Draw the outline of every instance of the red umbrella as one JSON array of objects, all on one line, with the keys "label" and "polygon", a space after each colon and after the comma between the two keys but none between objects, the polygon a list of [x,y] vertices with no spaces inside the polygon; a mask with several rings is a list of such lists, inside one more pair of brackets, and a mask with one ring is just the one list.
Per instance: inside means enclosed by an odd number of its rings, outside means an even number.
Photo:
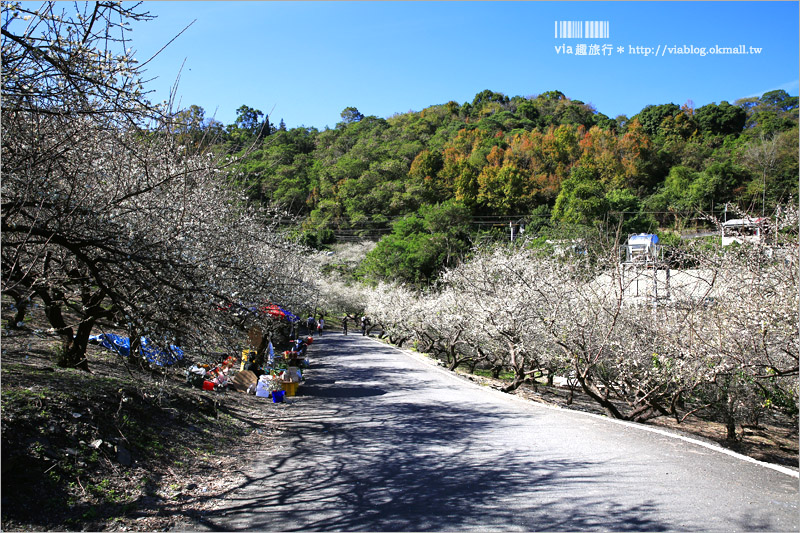
[{"label": "red umbrella", "polygon": [[283,310],[281,310],[279,306],[275,304],[264,305],[261,309],[263,312],[275,318],[285,318],[285,314]]}]

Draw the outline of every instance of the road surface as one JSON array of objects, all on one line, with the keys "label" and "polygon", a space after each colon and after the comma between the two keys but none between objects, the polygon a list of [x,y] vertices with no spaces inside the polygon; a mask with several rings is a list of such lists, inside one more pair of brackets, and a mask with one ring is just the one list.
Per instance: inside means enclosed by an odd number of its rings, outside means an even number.
[{"label": "road surface", "polygon": [[448,530],[539,531],[798,531],[798,476],[788,469],[778,470],[691,441],[582,413],[550,408],[487,389],[437,368],[420,357],[357,334],[326,333],[309,351],[313,367],[307,372],[307,382],[284,411],[292,423],[278,450],[265,451],[248,473],[249,481],[196,524],[197,529],[224,530],[252,529],[278,531],[419,531]]}]

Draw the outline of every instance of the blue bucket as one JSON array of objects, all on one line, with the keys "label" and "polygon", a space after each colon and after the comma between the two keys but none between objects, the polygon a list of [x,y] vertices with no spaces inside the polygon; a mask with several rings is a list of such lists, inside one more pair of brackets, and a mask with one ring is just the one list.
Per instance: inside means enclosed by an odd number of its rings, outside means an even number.
[{"label": "blue bucket", "polygon": [[279,391],[273,391],[272,394],[273,403],[282,403],[284,400],[285,391],[281,390]]}]

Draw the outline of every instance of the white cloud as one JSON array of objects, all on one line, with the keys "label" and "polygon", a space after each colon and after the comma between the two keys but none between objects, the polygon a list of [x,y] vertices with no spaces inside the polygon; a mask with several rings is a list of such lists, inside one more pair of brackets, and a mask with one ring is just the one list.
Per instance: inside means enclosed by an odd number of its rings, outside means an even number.
[{"label": "white cloud", "polygon": [[795,80],[776,86],[772,87],[756,93],[746,96],[746,98],[759,97],[763,95],[764,93],[776,90],[784,90],[791,95],[797,95],[800,90],[800,80]]}]

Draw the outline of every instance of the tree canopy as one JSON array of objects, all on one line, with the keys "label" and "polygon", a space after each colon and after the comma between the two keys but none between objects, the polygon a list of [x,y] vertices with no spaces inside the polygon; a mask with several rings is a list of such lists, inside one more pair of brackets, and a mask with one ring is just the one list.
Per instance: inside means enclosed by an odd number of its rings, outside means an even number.
[{"label": "tree canopy", "polygon": [[[117,2],[87,3],[75,13],[70,4],[49,3],[32,12],[18,4],[4,3],[2,38],[3,97],[2,104],[2,292],[19,301],[38,296],[51,325],[63,342],[57,359],[61,366],[87,368],[86,349],[90,333],[101,319],[130,334],[133,354],[142,335],[164,349],[176,343],[199,353],[238,344],[243,324],[242,315],[220,310],[244,310],[253,302],[274,301],[291,306],[304,300],[303,275],[287,245],[287,239],[265,206],[245,204],[225,159],[199,149],[195,132],[214,127],[197,105],[176,113],[164,106],[151,104],[140,89],[143,71],[123,47],[129,21],[148,17]],[[236,128],[258,138],[261,113],[243,105]],[[79,317],[78,324],[66,320],[67,308]]]},{"label": "tree canopy", "polygon": [[[471,232],[479,231],[485,217],[505,217],[505,224],[546,211],[552,214],[552,223],[577,223],[593,227],[623,223],[627,232],[675,227],[683,216],[694,216],[695,211],[721,211],[727,201],[744,209],[763,204],[765,212],[797,195],[797,98],[776,90],[758,97],[712,103],[696,108],[692,102],[648,105],[632,117],[610,117],[556,89],[532,96],[510,96],[486,88],[461,105],[454,101],[384,118],[363,115],[355,106],[346,107],[335,129],[296,128],[272,131],[246,152],[244,143],[233,143],[230,137],[252,121],[253,109],[242,105],[239,123],[217,142],[218,149],[240,155],[241,181],[251,198],[269,205],[282,205],[303,218],[302,231],[308,243],[320,246],[340,238],[395,238],[391,223],[403,217],[419,217],[420,209],[456,200],[467,209]],[[767,164],[756,156],[757,148],[769,144],[777,156]]]},{"label": "tree canopy", "polygon": [[[344,107],[336,127],[323,129],[274,127],[269,117],[253,105],[240,105],[234,124],[224,125],[206,118],[202,107],[194,105],[157,118],[156,124],[167,125],[176,144],[194,152],[203,149],[219,158],[231,157],[233,185],[242,188],[251,202],[285,209],[303,220],[298,230],[306,243],[320,247],[344,238],[376,238],[393,233],[392,223],[404,217],[419,217],[422,209],[456,201],[466,209],[470,232],[487,229],[480,225],[492,216],[496,226],[549,212],[553,224],[570,222],[594,227],[611,224],[624,209],[625,224],[632,228],[675,228],[680,217],[698,210],[719,212],[729,202],[744,210],[759,205],[765,213],[798,194],[798,98],[778,89],[758,97],[703,105],[667,103],[650,104],[631,117],[610,118],[590,105],[555,89],[523,97],[486,89],[460,104],[454,100],[385,118],[362,114],[356,106]],[[83,98],[100,105],[147,106],[139,77],[128,71],[113,71],[126,62],[124,53],[109,65],[89,68],[81,56],[59,57],[64,46],[42,46],[46,53],[32,53],[37,40],[21,41],[4,29],[4,114],[17,106],[22,110],[32,101],[22,87],[38,82],[41,86],[35,101],[79,110]],[[79,90],[64,99],[58,82],[60,61],[82,71],[74,78]],[[103,81],[116,74],[117,85]],[[98,9],[113,9],[100,2]]]}]

